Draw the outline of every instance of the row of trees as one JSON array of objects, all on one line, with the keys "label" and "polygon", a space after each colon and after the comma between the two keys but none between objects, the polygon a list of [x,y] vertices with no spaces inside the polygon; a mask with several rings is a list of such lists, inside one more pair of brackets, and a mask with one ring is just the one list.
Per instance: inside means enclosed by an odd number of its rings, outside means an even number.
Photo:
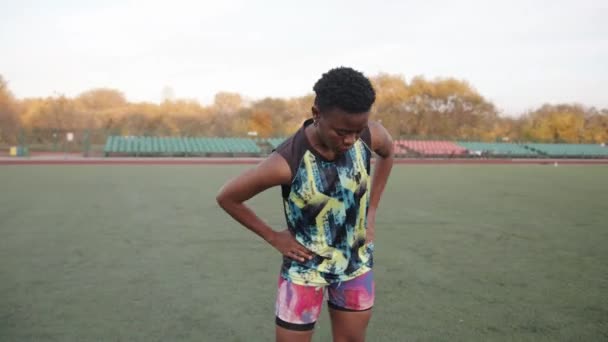
[{"label": "row of trees", "polygon": [[[284,137],[294,132],[304,119],[308,117],[314,98],[313,94],[292,98],[267,98],[250,102],[239,94],[223,92],[217,94],[213,104],[205,107],[195,100],[166,100],[159,104],[129,102],[120,91],[111,89],[96,89],[85,92],[74,98],[64,96],[41,98],[16,99],[10,91],[7,83],[0,75],[0,143],[17,143],[20,136],[26,135],[29,143],[46,143],[53,139],[53,134],[69,131],[81,132],[86,130],[100,133],[96,142],[102,142],[107,134],[129,135],[192,136],[245,136],[250,132],[256,132],[261,137]],[[381,74],[372,78],[378,96],[373,112],[373,119],[381,121],[394,137],[426,139],[447,139],[497,141],[532,141],[541,142],[598,143],[608,141],[608,109],[597,109],[575,104],[544,105],[517,118],[501,116],[495,105],[483,97],[467,82],[450,78],[429,80],[422,77],[415,77],[408,82],[403,77],[387,74]]]}]

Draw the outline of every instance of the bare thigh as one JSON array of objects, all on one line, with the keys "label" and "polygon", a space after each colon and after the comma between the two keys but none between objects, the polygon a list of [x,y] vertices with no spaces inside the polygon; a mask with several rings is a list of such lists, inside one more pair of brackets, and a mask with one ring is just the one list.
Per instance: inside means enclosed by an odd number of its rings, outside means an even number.
[{"label": "bare thigh", "polygon": [[364,311],[344,311],[330,308],[329,311],[331,320],[333,341],[336,342],[361,342],[365,341],[367,327],[372,315],[372,311],[371,309]]}]

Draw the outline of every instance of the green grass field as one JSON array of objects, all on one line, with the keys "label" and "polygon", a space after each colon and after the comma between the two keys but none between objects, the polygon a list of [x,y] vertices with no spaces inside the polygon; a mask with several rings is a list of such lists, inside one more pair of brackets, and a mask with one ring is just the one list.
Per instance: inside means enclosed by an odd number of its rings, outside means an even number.
[{"label": "green grass field", "polygon": [[[218,188],[227,178],[243,170],[246,166],[2,166],[0,175],[0,341],[269,341],[274,339],[274,300],[280,255],[217,208],[214,198]],[[367,340],[371,341],[608,341],[608,166],[440,166],[396,165],[382,204],[377,222],[376,261],[377,298]],[[278,230],[285,227],[279,189],[273,189],[250,201],[259,214]],[[329,319],[325,308],[313,340],[330,341]]]}]

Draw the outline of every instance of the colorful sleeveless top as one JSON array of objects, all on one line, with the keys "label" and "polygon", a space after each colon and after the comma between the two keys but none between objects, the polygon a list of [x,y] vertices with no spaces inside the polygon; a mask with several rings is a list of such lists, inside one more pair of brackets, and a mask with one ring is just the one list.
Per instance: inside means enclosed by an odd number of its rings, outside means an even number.
[{"label": "colorful sleeveless top", "polygon": [[372,269],[373,261],[371,246],[365,244],[367,216],[370,192],[371,137],[368,127],[363,131],[360,137],[351,148],[331,161],[327,160],[312,147],[305,133],[305,128],[313,121],[308,119],[298,131],[275,149],[290,165],[292,176],[291,184],[282,185],[282,195],[287,226],[298,242],[316,254],[312,260],[301,262],[284,257],[281,272],[282,277],[300,285],[321,286],[354,278]]}]

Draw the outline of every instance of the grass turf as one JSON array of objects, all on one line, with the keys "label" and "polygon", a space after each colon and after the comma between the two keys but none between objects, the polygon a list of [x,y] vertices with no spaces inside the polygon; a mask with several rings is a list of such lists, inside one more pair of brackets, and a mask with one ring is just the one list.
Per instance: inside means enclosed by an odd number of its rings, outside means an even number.
[{"label": "grass turf", "polygon": [[[0,341],[266,341],[274,339],[274,299],[280,259],[278,253],[220,211],[213,200],[219,185],[248,166],[8,166],[0,167]],[[382,202],[377,224],[376,261],[377,299],[367,338],[371,341],[512,341],[608,340],[608,166],[396,166]],[[272,189],[249,202],[277,230],[285,226],[278,189]],[[316,330],[314,341],[330,341],[330,324],[325,308]]]}]

